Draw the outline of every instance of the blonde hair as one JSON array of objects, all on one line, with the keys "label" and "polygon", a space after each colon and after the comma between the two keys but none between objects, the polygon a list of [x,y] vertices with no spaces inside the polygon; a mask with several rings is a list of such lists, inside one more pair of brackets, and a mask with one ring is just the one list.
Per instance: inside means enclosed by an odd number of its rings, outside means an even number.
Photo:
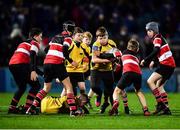
[{"label": "blonde hair", "polygon": [[132,39],[128,41],[127,49],[134,51],[138,51],[139,49],[139,42],[137,40],[133,39]]},{"label": "blonde hair", "polygon": [[86,37],[90,39],[91,41],[93,37],[91,33],[87,31],[85,33],[84,31],[83,37]]}]

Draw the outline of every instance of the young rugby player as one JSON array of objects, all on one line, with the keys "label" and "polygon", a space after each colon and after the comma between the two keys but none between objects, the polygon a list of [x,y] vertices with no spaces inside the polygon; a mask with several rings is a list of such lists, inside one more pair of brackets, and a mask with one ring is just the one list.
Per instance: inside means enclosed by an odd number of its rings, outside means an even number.
[{"label": "young rugby player", "polygon": [[73,41],[68,51],[69,51],[69,58],[70,58],[67,62],[66,68],[70,78],[70,80],[73,86],[75,96],[77,96],[77,86],[78,86],[80,90],[80,94],[85,94],[86,87],[85,86],[85,80],[84,73],[88,67],[88,66],[89,65],[84,63],[84,58],[89,56],[89,50],[85,43],[82,43],[83,35],[83,31],[80,27],[76,27],[73,34]]},{"label": "young rugby player", "polygon": [[80,114],[77,111],[77,107],[75,101],[74,93],[73,92],[73,88],[71,84],[70,80],[65,67],[64,61],[65,59],[69,59],[69,55],[68,50],[72,42],[72,40],[71,36],[74,31],[75,24],[71,21],[68,21],[63,24],[63,30],[67,32],[67,35],[61,34],[57,35],[54,37],[52,39],[49,44],[49,49],[44,61],[44,78],[45,82],[44,84],[44,88],[40,90],[38,94],[37,94],[32,106],[26,111],[26,114],[38,114],[36,110],[36,108],[39,104],[41,100],[45,97],[50,90],[51,88],[53,78],[54,79],[58,78],[63,84],[67,92],[67,102],[69,106],[70,110],[70,116],[76,116]]},{"label": "young rugby player", "polygon": [[[156,97],[157,105],[156,112],[155,110],[154,114],[160,113],[158,112],[163,111],[163,114],[170,115],[171,113],[168,106],[168,101],[167,94],[164,88],[164,86],[166,82],[171,76],[173,73],[176,66],[175,61],[173,57],[172,53],[168,44],[165,38],[159,33],[159,29],[158,24],[157,22],[150,22],[146,24],[146,29],[148,37],[152,39],[152,43],[154,46],[154,48],[151,54],[146,57],[141,63],[142,66],[145,65],[149,64],[149,67],[152,68],[154,64],[153,58],[158,57],[159,63],[159,64],[156,70],[152,74],[147,81],[147,82],[155,97]],[[163,105],[165,104],[166,106]]]},{"label": "young rugby player", "polygon": [[[82,63],[86,64],[83,66],[86,67],[84,74],[85,78],[85,79],[90,81],[90,68],[91,54],[91,44],[93,36],[92,35],[90,32],[87,31],[83,33],[83,38],[82,42],[86,44],[85,45],[89,48],[88,49],[89,56],[88,57],[84,57],[83,60],[84,62]],[[90,108],[91,110],[92,106],[90,100],[92,96],[93,98],[94,93],[90,87],[90,89],[88,93],[88,99],[89,99],[87,103],[89,109]]]},{"label": "young rugby player", "polygon": [[[102,106],[101,107],[100,113],[104,113],[106,108],[110,105],[109,104],[108,99],[109,99],[111,104],[113,104],[113,100],[112,96],[113,92],[113,88],[114,80],[113,75],[112,62],[107,57],[106,59],[101,57],[101,53],[102,54],[106,52],[112,48],[117,46],[116,45],[115,42],[109,39],[108,38],[108,34],[107,30],[103,27],[99,27],[96,32],[96,36],[97,40],[96,41],[93,45],[92,48],[92,55],[91,78],[91,88],[97,95],[96,101],[96,105],[98,108],[101,104],[102,90],[99,85],[100,85],[101,81],[104,83],[104,102]],[[118,54],[114,56],[120,56],[120,54]]]},{"label": "young rugby player", "polygon": [[42,32],[40,29],[36,28],[32,28],[29,34],[29,38],[28,40],[23,42],[20,44],[19,45],[11,58],[9,64],[9,68],[15,80],[18,87],[18,90],[16,91],[9,107],[8,113],[19,113],[17,106],[19,102],[20,99],[24,93],[26,89],[26,85],[28,84],[32,87],[31,88],[26,99],[26,103],[24,107],[25,111],[31,106],[35,96],[41,87],[37,77],[38,77],[37,73],[38,69],[36,65],[36,56],[39,50],[40,43],[42,39]]},{"label": "young rugby player", "polygon": [[124,89],[132,84],[134,85],[135,91],[137,95],[142,106],[143,111],[145,116],[149,116],[150,115],[150,111],[149,113],[148,109],[144,95],[140,90],[141,86],[141,79],[142,81],[141,72],[142,74],[141,69],[139,65],[139,60],[136,55],[139,49],[139,44],[135,39],[134,41],[133,39],[129,41],[127,46],[127,50],[124,51],[122,56],[121,58],[123,66],[123,72],[122,76],[117,85],[114,91],[113,96],[113,100],[114,100],[112,109],[109,112],[110,115],[117,115],[118,113],[119,99],[119,95],[123,89]]}]

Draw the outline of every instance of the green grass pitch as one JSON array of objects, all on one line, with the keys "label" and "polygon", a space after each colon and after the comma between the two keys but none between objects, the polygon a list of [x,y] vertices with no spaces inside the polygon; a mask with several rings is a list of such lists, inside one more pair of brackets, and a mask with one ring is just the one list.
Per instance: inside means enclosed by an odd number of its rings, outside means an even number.
[{"label": "green grass pitch", "polygon": [[[125,115],[123,111],[123,107],[122,100],[120,102],[120,108],[119,106],[120,115],[118,116],[108,116],[108,111],[110,108],[109,106],[104,114],[97,114],[99,108],[93,106],[93,110],[90,110],[90,114],[80,117],[69,117],[69,115],[55,114],[57,115],[47,115],[43,114],[37,115],[23,115],[7,114],[8,105],[9,105],[12,95],[12,93],[0,93],[0,128],[8,128],[13,129],[18,128],[27,129],[25,128],[31,129],[35,128],[42,129],[78,129],[78,128],[85,129],[102,129],[100,128],[109,129],[123,129],[127,128],[132,129],[147,129],[151,128],[158,129],[175,129],[180,128],[180,94],[178,93],[173,93],[169,94],[169,98],[170,106],[172,112],[172,116],[164,116],[166,115],[156,116],[144,117],[142,111],[140,104],[137,97],[134,93],[128,93],[129,106],[133,113],[129,115]],[[155,108],[155,103],[156,105],[153,95],[150,93],[146,93],[145,96],[146,97],[149,108],[150,111],[153,112]],[[25,100],[26,94],[25,94],[22,99],[20,103],[21,105]],[[57,96],[59,94],[48,94],[51,95],[55,95]],[[94,105],[94,100],[92,100],[92,104]]]}]

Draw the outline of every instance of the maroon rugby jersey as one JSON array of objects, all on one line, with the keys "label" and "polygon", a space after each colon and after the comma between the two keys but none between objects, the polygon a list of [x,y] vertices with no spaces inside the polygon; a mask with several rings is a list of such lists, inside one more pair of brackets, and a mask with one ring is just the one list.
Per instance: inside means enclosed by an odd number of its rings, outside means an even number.
[{"label": "maroon rugby jersey", "polygon": [[141,72],[142,74],[141,69],[139,65],[139,59],[137,57],[135,52],[129,50],[125,50],[123,53],[122,57],[121,58],[123,66],[123,73],[128,72],[135,72],[139,74],[141,74]]},{"label": "maroon rugby jersey", "polygon": [[39,43],[37,41],[33,40],[29,41],[31,42],[24,42],[20,43],[16,50],[15,51],[9,62],[9,65],[18,64],[29,64],[30,62],[30,51],[35,51],[36,53],[37,54],[39,50]]},{"label": "maroon rugby jersey", "polygon": [[154,47],[159,47],[160,49],[159,54],[158,52],[158,57],[160,64],[165,65],[172,67],[176,67],[175,61],[172,55],[172,53],[168,44],[164,37],[160,34],[156,34],[158,35],[155,35],[153,41]]},{"label": "maroon rugby jersey", "polygon": [[47,54],[44,61],[44,64],[59,64],[63,63],[65,58],[63,54],[63,45],[65,45],[70,46],[72,42],[72,38],[70,37],[64,37],[60,35],[57,35],[53,38],[52,39],[49,44],[50,46]]}]

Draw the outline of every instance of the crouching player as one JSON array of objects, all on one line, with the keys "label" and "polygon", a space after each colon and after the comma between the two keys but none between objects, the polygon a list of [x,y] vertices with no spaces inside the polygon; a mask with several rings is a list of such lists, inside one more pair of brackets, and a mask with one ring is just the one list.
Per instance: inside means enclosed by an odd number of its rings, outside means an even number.
[{"label": "crouching player", "polygon": [[77,109],[76,102],[75,104],[75,99],[72,86],[65,67],[64,62],[65,58],[68,59],[69,57],[68,49],[72,42],[72,40],[71,36],[74,30],[75,25],[74,22],[70,21],[68,21],[64,23],[63,26],[64,31],[66,31],[68,35],[66,36],[65,36],[61,34],[57,35],[53,38],[49,44],[49,49],[44,61],[44,78],[45,82],[44,84],[44,88],[39,91],[38,94],[37,94],[32,106],[26,111],[26,114],[38,114],[36,111],[36,107],[38,106],[40,102],[47,94],[50,90],[51,88],[52,80],[58,78],[63,84],[67,92],[67,102],[69,106],[70,110],[70,116],[75,116],[79,114],[80,113],[76,113]]},{"label": "crouching player", "polygon": [[[70,111],[69,106],[67,102],[67,96],[59,97],[46,96],[41,102],[40,108],[40,112],[42,113],[49,114],[58,114],[56,113],[64,114],[68,114]],[[87,108],[85,106],[88,100],[88,99],[87,95],[83,94],[75,98],[78,109],[79,115],[84,114],[89,114],[89,112]]]},{"label": "crouching player", "polygon": [[135,91],[137,95],[142,106],[143,111],[145,116],[149,116],[150,115],[150,111],[149,113],[148,109],[145,98],[143,94],[140,90],[141,86],[141,79],[142,81],[141,73],[142,73],[139,65],[139,61],[136,55],[139,49],[139,44],[135,39],[134,41],[133,39],[129,41],[127,46],[127,50],[124,51],[121,58],[123,66],[123,72],[122,76],[117,85],[113,93],[113,104],[112,108],[109,112],[109,115],[117,115],[118,113],[119,100],[119,96],[123,89],[124,90],[128,85],[129,87],[132,83],[134,85],[135,89]]},{"label": "crouching player", "polygon": [[[38,76],[37,74],[39,69],[37,68],[36,63],[36,57],[38,53],[41,40],[42,40],[42,31],[38,28],[32,28],[29,34],[29,38],[28,40],[23,42],[20,44],[19,45],[11,58],[9,64],[9,68],[15,80],[18,87],[18,90],[16,91],[9,107],[8,113],[13,113],[15,114],[20,113],[17,107],[19,101],[26,90],[26,86],[28,83],[31,87],[31,88],[26,99],[26,103],[24,107],[24,109],[22,113],[24,114],[27,109],[31,106],[34,99],[41,86],[38,80]],[[42,71],[41,74],[43,75]]]}]

